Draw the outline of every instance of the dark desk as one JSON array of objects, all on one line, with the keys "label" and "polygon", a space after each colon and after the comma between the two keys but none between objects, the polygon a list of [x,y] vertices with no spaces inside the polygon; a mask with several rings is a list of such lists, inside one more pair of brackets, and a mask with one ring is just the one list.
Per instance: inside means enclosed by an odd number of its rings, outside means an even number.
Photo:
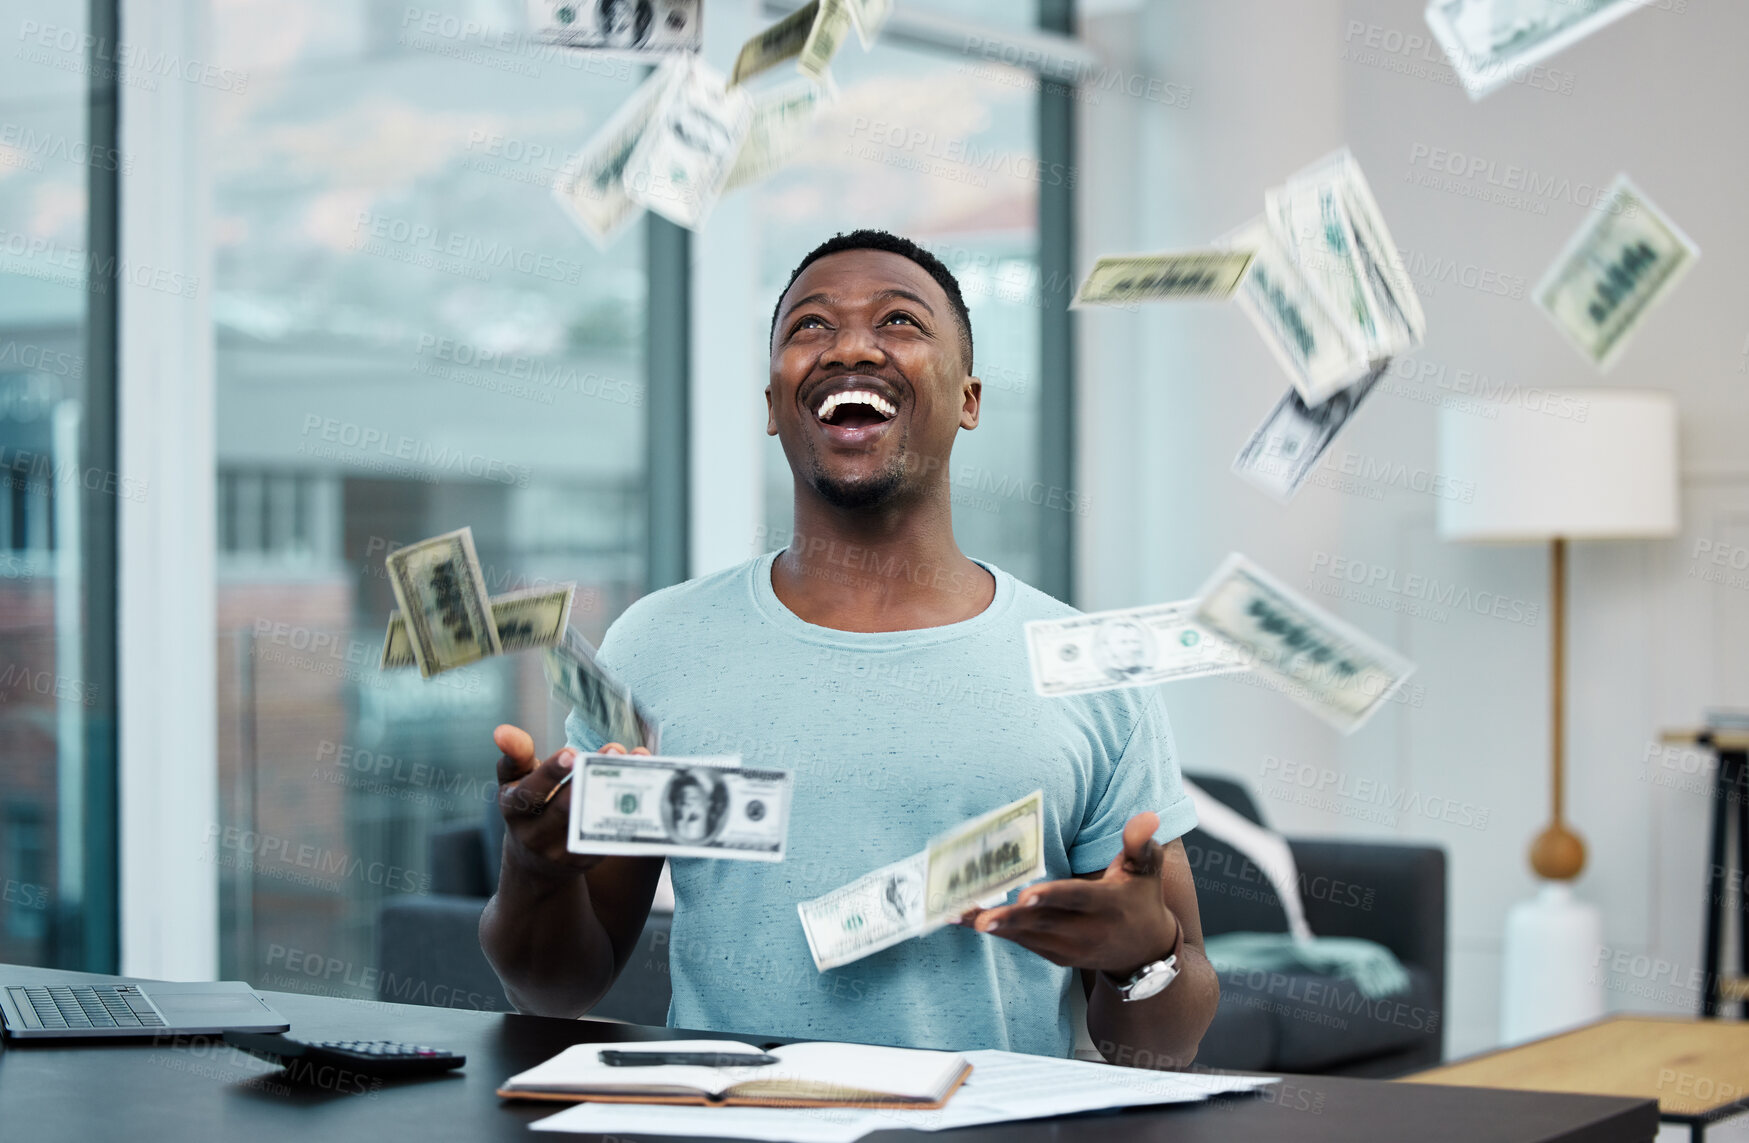
[{"label": "dark desk", "polygon": [[[303,1038],[397,1039],[459,1049],[469,1058],[461,1074],[452,1077],[386,1084],[372,1094],[290,1087],[274,1082],[274,1067],[215,1042],[184,1042],[179,1046],[123,1043],[64,1047],[8,1042],[0,1057],[0,1138],[36,1143],[99,1143],[165,1139],[235,1143],[340,1143],[351,1140],[485,1143],[494,1139],[533,1143],[602,1137],[531,1134],[525,1125],[562,1108],[553,1104],[506,1103],[493,1094],[497,1083],[575,1043],[650,1040],[683,1035],[668,1029],[354,1001],[267,992]],[[866,1138],[889,1143],[900,1138],[973,1140],[1226,1143],[1260,1140],[1402,1143],[1560,1140],[1564,1143],[1644,1143],[1658,1128],[1656,1104],[1648,1100],[1446,1087],[1324,1077],[1288,1077],[1277,1094],[1083,1117],[1007,1124],[936,1134],[885,1132]],[[0,966],[8,983],[96,981],[114,978]]]}]

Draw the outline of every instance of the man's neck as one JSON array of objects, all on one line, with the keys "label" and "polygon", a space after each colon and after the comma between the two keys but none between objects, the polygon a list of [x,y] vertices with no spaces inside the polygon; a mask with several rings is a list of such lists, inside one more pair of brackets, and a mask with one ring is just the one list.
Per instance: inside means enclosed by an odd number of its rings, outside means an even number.
[{"label": "man's neck", "polygon": [[969,619],[983,612],[994,599],[995,581],[989,572],[959,551],[954,537],[946,484],[925,502],[843,510],[824,501],[811,487],[798,486],[795,504],[795,532],[787,549],[779,554],[772,567],[772,586],[780,601],[805,622],[839,630],[869,632],[907,630],[939,626]]}]

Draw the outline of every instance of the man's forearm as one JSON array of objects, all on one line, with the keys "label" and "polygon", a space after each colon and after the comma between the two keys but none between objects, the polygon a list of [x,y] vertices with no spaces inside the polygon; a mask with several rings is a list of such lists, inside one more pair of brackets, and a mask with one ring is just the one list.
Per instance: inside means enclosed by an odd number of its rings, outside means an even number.
[{"label": "man's forearm", "polygon": [[573,1018],[587,1013],[610,988],[617,968],[612,942],[593,910],[586,878],[580,873],[569,875],[536,872],[518,864],[507,854],[502,863],[497,893],[487,902],[479,927],[482,947],[518,1012]]},{"label": "man's forearm", "polygon": [[1165,990],[1147,1000],[1126,1001],[1101,974],[1093,974],[1096,981],[1089,997],[1087,1021],[1090,1038],[1108,1062],[1124,1066],[1160,1069],[1181,1069],[1189,1066],[1195,1057],[1201,1038],[1214,1018],[1219,998],[1218,976],[1200,948],[1185,943],[1179,953],[1179,974]]}]

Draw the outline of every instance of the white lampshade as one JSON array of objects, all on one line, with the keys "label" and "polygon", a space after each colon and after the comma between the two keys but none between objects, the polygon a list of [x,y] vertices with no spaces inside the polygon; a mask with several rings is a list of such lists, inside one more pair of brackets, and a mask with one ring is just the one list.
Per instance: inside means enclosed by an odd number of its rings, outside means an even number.
[{"label": "white lampshade", "polygon": [[1439,420],[1439,466],[1450,487],[1461,494],[1439,500],[1438,533],[1447,540],[1504,541],[1656,537],[1674,535],[1679,527],[1676,405],[1671,394],[1660,391],[1605,389],[1527,390],[1519,401],[1497,404],[1497,419],[1482,417],[1473,409],[1442,408]]}]

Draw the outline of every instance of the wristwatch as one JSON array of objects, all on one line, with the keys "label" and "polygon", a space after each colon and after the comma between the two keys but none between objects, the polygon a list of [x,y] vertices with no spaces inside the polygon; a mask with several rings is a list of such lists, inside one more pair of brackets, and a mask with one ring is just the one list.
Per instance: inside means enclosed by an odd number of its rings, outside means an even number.
[{"label": "wristwatch", "polygon": [[1126,1002],[1146,1000],[1161,993],[1179,974],[1178,961],[1182,946],[1183,930],[1179,925],[1173,946],[1165,958],[1144,965],[1122,982],[1108,973],[1101,973]]}]

